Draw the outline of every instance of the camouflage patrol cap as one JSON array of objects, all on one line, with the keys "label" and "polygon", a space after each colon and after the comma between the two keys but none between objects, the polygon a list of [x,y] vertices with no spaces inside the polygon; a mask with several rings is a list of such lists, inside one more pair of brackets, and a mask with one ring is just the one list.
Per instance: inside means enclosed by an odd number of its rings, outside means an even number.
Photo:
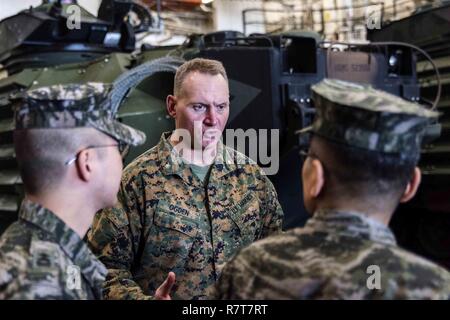
[{"label": "camouflage patrol cap", "polygon": [[112,87],[111,85],[100,83],[88,83],[84,84],[72,84],[56,85],[34,89],[13,98],[15,117],[15,129],[55,128],[59,129],[83,127],[92,127],[118,140],[134,146],[143,144],[146,138],[144,133],[121,123],[114,119],[115,114],[112,112],[110,94]]},{"label": "camouflage patrol cap", "polygon": [[306,128],[300,132],[312,132],[334,142],[350,146],[383,153],[392,153],[399,154],[403,159],[416,154],[420,151],[421,141],[427,125],[431,119],[436,119],[439,114],[416,103],[412,103],[381,90],[377,90],[369,85],[355,83],[333,79],[325,79],[319,83],[312,86],[312,96],[316,110],[315,119],[311,127]]}]

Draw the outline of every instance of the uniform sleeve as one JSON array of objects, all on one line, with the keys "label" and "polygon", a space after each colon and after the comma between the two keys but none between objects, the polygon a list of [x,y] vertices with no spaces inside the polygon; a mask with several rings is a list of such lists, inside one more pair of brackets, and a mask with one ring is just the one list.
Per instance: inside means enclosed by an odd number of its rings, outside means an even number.
[{"label": "uniform sleeve", "polygon": [[268,285],[258,276],[264,271],[260,269],[264,264],[260,250],[254,249],[256,248],[252,245],[240,251],[225,265],[217,282],[214,288],[213,295],[214,299],[223,300],[245,300],[264,299],[264,290],[267,289],[261,286]]},{"label": "uniform sleeve", "polygon": [[263,227],[259,239],[264,238],[268,236],[278,234],[282,232],[282,226],[284,214],[281,206],[278,200],[277,193],[271,181],[266,176],[262,176],[265,182],[265,186],[263,204],[263,212],[264,216],[263,221]]},{"label": "uniform sleeve", "polygon": [[212,297],[217,300],[233,300],[244,299],[241,295],[241,289],[236,281],[235,276],[237,275],[241,275],[243,270],[239,269],[237,265],[236,257],[227,263],[222,271],[220,276],[214,288],[213,292]]},{"label": "uniform sleeve", "polygon": [[133,278],[131,270],[134,263],[136,254],[139,248],[141,229],[140,217],[142,213],[143,200],[139,190],[129,183],[125,185],[122,183],[118,196],[118,201],[115,207],[103,210],[96,214],[92,228],[88,235],[88,242],[90,247],[93,252],[108,269],[108,273],[104,284],[103,293],[104,299],[119,299],[146,300],[154,298],[145,294],[141,288]]},{"label": "uniform sleeve", "polygon": [[[7,283],[2,283],[2,289],[0,292],[0,300],[35,300],[34,294],[30,290],[30,286],[23,284],[21,280],[13,279]],[[46,299],[45,298],[40,299]]]},{"label": "uniform sleeve", "polygon": [[23,272],[11,266],[0,261],[0,300],[27,300],[32,298],[29,291],[29,287],[24,285],[22,280],[23,276]]},{"label": "uniform sleeve", "polygon": [[[32,279],[20,279],[16,278],[10,281],[5,288],[0,291],[0,300],[78,300],[83,299],[76,293],[78,292],[68,290],[65,283],[49,283],[48,279],[36,280],[34,274]],[[52,275],[44,273],[39,275],[42,277],[46,276],[48,278]],[[24,276],[27,276],[26,272]]]},{"label": "uniform sleeve", "polygon": [[0,300],[47,300],[64,299],[68,300],[75,299],[79,299],[75,292],[66,289],[66,284],[61,276],[60,270],[55,266],[51,269],[47,268],[41,270],[30,265],[28,260],[25,258],[26,254],[20,252],[20,247],[15,253],[9,252],[9,258],[7,260],[0,258]]}]

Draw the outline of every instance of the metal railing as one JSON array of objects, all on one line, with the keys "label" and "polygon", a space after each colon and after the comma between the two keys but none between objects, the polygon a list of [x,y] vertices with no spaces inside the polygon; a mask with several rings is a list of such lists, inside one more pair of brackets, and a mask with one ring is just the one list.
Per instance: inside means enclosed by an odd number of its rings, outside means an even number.
[{"label": "metal railing", "polygon": [[[367,24],[373,23],[373,27],[380,28],[384,21],[393,20],[411,14],[412,10],[399,10],[409,4],[415,4],[410,0],[405,0],[401,1],[393,1],[392,5],[387,6],[382,2],[373,2],[363,5],[346,6],[327,8],[310,8],[298,10],[288,9],[273,9],[251,8],[242,11],[243,31],[246,35],[250,26],[263,26],[266,33],[271,33],[279,31],[302,29],[308,28],[324,36],[325,39],[331,39],[336,37],[336,33],[329,30],[336,29],[340,31],[345,30],[348,32],[354,32],[371,26]],[[279,21],[267,21],[267,14],[271,13],[280,14]],[[329,14],[341,17],[333,19],[326,19],[325,14]],[[254,15],[259,14],[261,18],[255,20]],[[415,9],[414,5],[411,9]],[[356,15],[352,14],[356,11]]]}]

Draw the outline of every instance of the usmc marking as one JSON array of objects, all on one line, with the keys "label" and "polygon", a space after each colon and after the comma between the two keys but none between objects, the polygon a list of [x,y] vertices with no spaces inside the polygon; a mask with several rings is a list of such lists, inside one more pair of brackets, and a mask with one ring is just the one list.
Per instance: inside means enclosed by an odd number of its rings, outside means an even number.
[{"label": "usmc marking", "polygon": [[246,205],[253,199],[253,195],[251,193],[247,193],[244,197],[243,199],[242,199],[229,210],[233,212],[233,213],[237,213],[243,209],[241,208],[245,208]]}]

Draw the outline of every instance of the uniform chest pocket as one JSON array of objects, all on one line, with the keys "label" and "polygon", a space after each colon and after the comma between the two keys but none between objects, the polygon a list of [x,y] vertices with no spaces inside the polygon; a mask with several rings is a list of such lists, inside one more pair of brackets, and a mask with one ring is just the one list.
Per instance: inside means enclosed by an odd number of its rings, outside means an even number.
[{"label": "uniform chest pocket", "polygon": [[177,214],[166,209],[158,207],[155,213],[153,221],[154,225],[164,229],[176,231],[190,237],[197,237],[199,232],[198,230],[199,226],[197,222],[191,219],[177,215]]},{"label": "uniform chest pocket", "polygon": [[194,253],[200,242],[199,224],[195,221],[178,215],[164,208],[157,208],[154,215],[153,222],[148,243],[147,253],[151,255],[150,260],[164,270],[168,270],[175,271],[180,268],[185,268],[186,265],[192,264],[195,259]]},{"label": "uniform chest pocket", "polygon": [[257,197],[251,193],[247,193],[242,199],[236,202],[232,205],[228,211],[228,213],[231,218],[240,230],[240,235],[242,238],[241,240],[243,245],[247,245],[253,242],[259,238],[259,234],[261,229],[261,211],[260,203]]}]

